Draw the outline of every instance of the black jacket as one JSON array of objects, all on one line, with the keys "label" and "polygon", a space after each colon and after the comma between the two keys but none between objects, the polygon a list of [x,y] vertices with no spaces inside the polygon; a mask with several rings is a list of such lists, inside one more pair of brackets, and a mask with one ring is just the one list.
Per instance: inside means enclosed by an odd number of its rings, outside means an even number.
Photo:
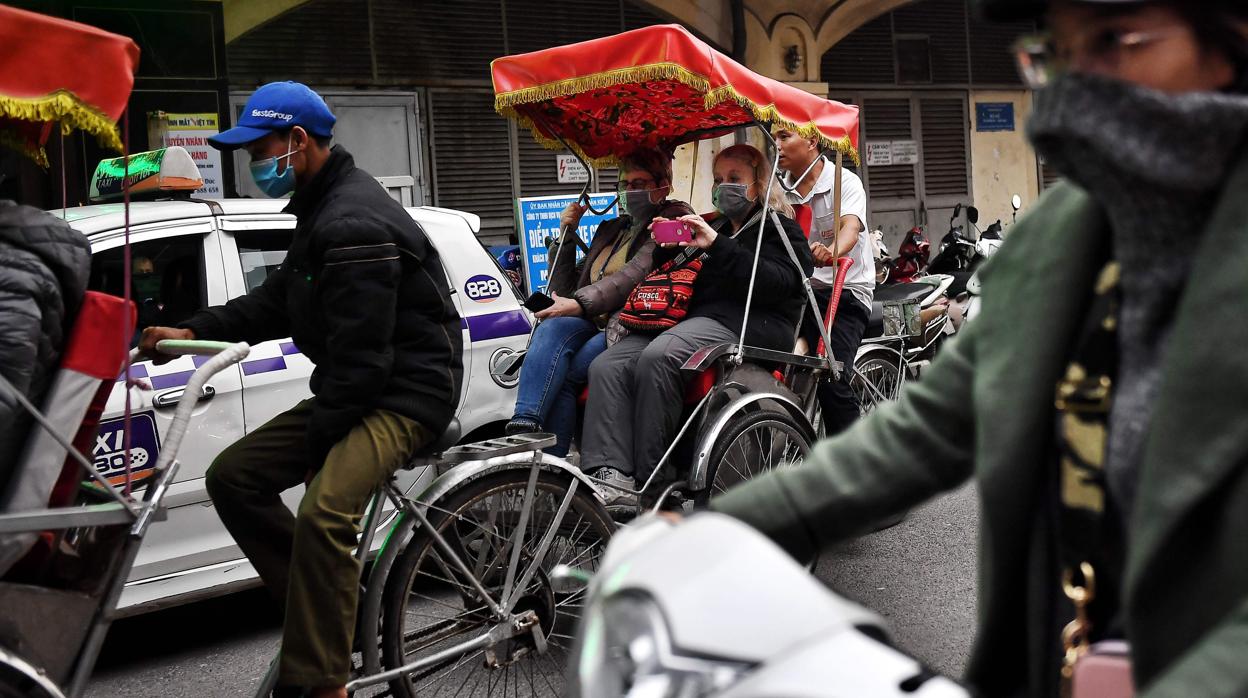
[{"label": "black jacket", "polygon": [[[57,368],[66,335],[87,287],[91,257],[87,238],[59,218],[38,209],[0,200],[0,373],[37,406],[41,406],[50,378]],[[0,390],[0,491],[6,483],[33,421],[7,390]]]},{"label": "black jacket", "polygon": [[352,156],[340,146],[335,146],[326,164],[311,182],[299,189],[285,210],[299,219],[285,263],[250,294],[198,313],[182,325],[201,338],[256,342],[291,336],[299,350],[317,365],[310,384],[317,399],[307,433],[313,457],[319,460],[371,410],[383,408],[413,419],[435,433],[441,433],[455,413],[462,379],[462,339],[460,322],[438,254],[419,225],[368,173],[355,167]]},{"label": "black jacket", "polygon": [[[745,341],[747,345],[790,352],[794,349],[796,327],[806,300],[803,290],[803,280],[813,272],[813,259],[804,233],[798,224],[785,216],[779,216],[784,231],[778,231],[768,215],[755,281],[755,289]],[[734,239],[729,221],[721,216],[711,223],[719,235],[703,256],[704,262],[695,282],[688,317],[706,317],[716,320],[734,332],[739,332],[742,325],[759,231],[757,220],[740,230]],[[676,255],[679,250],[659,248],[656,252],[656,267]],[[786,235],[802,266],[800,270],[794,265],[779,234]]]}]

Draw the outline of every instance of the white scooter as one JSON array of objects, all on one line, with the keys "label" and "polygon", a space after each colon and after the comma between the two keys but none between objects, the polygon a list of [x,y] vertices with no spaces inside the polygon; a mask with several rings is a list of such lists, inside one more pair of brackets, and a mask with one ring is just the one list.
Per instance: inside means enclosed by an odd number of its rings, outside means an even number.
[{"label": "white scooter", "polygon": [[[964,293],[958,295],[950,305],[949,313],[952,323],[956,329],[960,329],[962,325],[973,320],[979,311],[982,300],[980,296],[981,286],[978,269],[967,282]],[[999,220],[997,226],[998,233],[992,236],[984,235],[976,243],[976,251],[986,259],[992,257],[1004,242],[1000,234]],[[1014,194],[1011,200],[1013,215],[1012,223],[1016,221],[1017,213],[1021,208],[1022,202],[1020,195]],[[995,226],[990,226],[990,230]]]},{"label": "white scooter", "polygon": [[880,616],[833,593],[788,555],[747,525],[724,515],[702,512],[678,523],[647,516],[615,534],[589,587],[589,597],[570,658],[568,695],[589,698],[886,698],[969,698],[969,692],[951,680],[937,676],[887,643],[887,629]]}]

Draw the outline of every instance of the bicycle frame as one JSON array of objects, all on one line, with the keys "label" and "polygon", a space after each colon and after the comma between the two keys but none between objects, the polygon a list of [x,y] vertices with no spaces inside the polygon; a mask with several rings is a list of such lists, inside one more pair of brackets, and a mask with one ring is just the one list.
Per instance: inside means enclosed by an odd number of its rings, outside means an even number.
[{"label": "bicycle frame", "polygon": [[[390,529],[363,588],[357,632],[363,657],[363,675],[346,684],[349,692],[391,681],[408,673],[417,672],[464,653],[487,650],[523,633],[533,633],[536,646],[544,646],[537,617],[530,611],[513,613],[521,590],[526,588],[538,571],[576,493],[584,488],[594,491],[594,483],[572,465],[541,450],[555,444],[554,435],[534,434],[507,437],[454,447],[439,455],[416,461],[414,467],[450,467],[416,498],[407,495],[391,480],[377,490],[363,522],[354,557],[365,563],[382,520],[382,501],[389,501],[400,513]],[[397,668],[382,669],[377,640],[385,585],[396,558],[414,533],[427,531],[446,560],[461,573],[497,620],[485,633],[439,652]],[[458,488],[485,475],[507,470],[526,470],[528,474],[516,540],[512,541],[503,588],[495,598],[445,537],[429,522],[428,510],[449,513],[436,504]],[[567,475],[571,481],[547,530],[541,535],[533,559],[521,569],[520,552],[529,535],[527,524],[539,472],[557,472]],[[277,684],[280,659],[280,650],[254,695],[258,698],[266,698]]]},{"label": "bicycle frame", "polygon": [[[75,697],[82,693],[90,676],[114,616],[116,605],[145,534],[152,523],[164,518],[163,500],[179,468],[176,456],[202,386],[211,376],[245,358],[250,351],[247,343],[177,341],[160,343],[157,350],[170,355],[196,354],[213,357],[195,371],[178,403],[165,443],[154,466],[156,474],[138,503],[125,497],[99,476],[92,464],[57,433],[53,435],[81,467],[101,485],[114,501],[102,504],[19,512],[0,515],[0,533],[38,532],[129,525],[129,530],[120,555],[111,564],[105,574],[107,580],[91,618],[88,631],[80,647],[69,648],[76,654],[69,672],[68,691],[48,694]],[[42,428],[50,428],[44,417],[0,376],[0,386],[13,392],[32,413]],[[44,600],[54,605],[59,597],[56,590],[48,590]],[[135,349],[130,356],[130,363],[139,357]]]}]

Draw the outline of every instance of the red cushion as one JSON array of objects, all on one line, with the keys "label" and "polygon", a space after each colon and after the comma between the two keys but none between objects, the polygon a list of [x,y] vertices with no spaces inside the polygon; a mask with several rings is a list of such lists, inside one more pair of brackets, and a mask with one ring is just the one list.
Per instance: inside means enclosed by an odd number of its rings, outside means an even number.
[{"label": "red cushion", "polygon": [[716,378],[716,372],[713,368],[705,370],[686,384],[684,396],[684,405],[691,405],[695,404],[708,394],[715,384]]}]

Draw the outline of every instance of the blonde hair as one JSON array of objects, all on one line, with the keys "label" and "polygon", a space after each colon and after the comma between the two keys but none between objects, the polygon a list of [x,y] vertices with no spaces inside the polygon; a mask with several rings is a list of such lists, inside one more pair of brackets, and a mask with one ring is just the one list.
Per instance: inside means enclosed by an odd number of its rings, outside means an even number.
[{"label": "blonde hair", "polygon": [[[756,148],[747,144],[737,144],[727,147],[715,156],[714,163],[724,158],[730,158],[750,167],[753,172],[759,196],[763,195],[768,189],[768,180],[772,175],[772,168],[762,153]],[[770,208],[787,217],[792,218],[794,213],[784,194],[781,183],[777,180],[771,182],[768,204]]]}]

